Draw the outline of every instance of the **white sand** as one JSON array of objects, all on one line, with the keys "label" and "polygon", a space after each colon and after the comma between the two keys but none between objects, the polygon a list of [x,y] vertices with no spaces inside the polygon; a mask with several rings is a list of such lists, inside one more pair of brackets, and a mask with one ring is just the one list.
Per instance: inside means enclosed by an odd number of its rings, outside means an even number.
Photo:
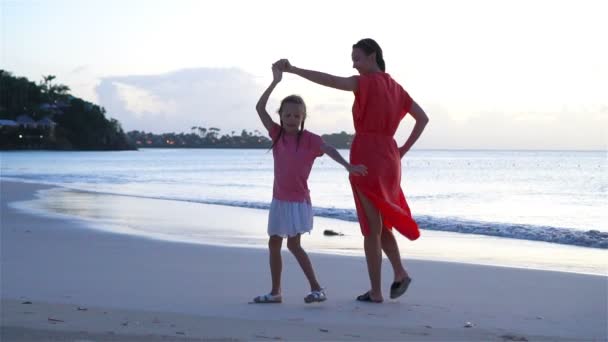
[{"label": "white sand", "polygon": [[[278,305],[247,305],[252,297],[270,289],[266,253],[262,250],[167,242],[91,230],[76,221],[28,215],[6,206],[8,202],[31,198],[38,185],[2,182],[1,187],[1,333],[2,341],[57,340],[151,341],[158,340],[415,340],[443,341],[450,340],[607,340],[607,277],[566,273],[414,260],[406,263],[414,280],[407,294],[398,300],[378,305],[355,302],[354,298],[369,286],[363,258],[311,254],[319,278],[328,290],[329,301],[321,304],[305,305],[302,298],[308,290],[304,277],[289,253],[284,254],[283,294],[285,303]],[[391,279],[390,268],[385,261],[383,272],[384,285],[387,290]],[[474,323],[472,328],[464,328],[465,322]]]}]

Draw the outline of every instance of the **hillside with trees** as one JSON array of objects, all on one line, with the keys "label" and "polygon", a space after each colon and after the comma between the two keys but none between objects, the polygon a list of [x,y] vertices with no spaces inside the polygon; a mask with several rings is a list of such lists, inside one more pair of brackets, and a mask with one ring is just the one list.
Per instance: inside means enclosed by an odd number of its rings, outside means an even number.
[{"label": "hillside with trees", "polygon": [[0,70],[0,149],[46,149],[69,150],[128,150],[136,148],[128,139],[117,120],[106,117],[106,112],[104,108],[71,95],[70,90],[66,85],[54,83],[56,77],[52,75],[44,76],[38,85],[24,77],[17,77],[4,70]]}]

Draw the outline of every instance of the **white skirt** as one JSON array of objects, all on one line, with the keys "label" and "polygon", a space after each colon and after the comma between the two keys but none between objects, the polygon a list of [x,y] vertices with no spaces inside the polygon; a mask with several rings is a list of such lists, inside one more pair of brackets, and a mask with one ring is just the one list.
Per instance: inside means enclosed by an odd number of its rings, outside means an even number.
[{"label": "white skirt", "polygon": [[309,232],[313,229],[313,214],[311,204],[306,202],[296,202],[273,199],[270,206],[268,224],[268,236],[277,235],[283,237],[292,237],[302,233]]}]

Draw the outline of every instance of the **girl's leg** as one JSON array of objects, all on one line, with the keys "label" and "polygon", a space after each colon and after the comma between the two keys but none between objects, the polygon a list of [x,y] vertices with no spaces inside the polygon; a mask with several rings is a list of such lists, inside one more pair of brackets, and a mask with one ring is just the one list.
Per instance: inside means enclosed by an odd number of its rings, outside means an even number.
[{"label": "girl's leg", "polygon": [[381,288],[381,276],[382,254],[381,242],[382,224],[382,220],[379,212],[361,191],[355,190],[357,195],[364,210],[370,230],[369,234],[364,237],[364,247],[368,269],[369,276],[371,284],[371,289],[368,294],[373,301],[382,301],[383,299]]},{"label": "girl's leg", "polygon": [[315,275],[312,265],[309,258],[307,254],[301,246],[300,239],[301,235],[299,234],[293,237],[288,237],[287,242],[287,246],[290,251],[295,257],[303,271],[309,282],[311,287],[311,291],[320,291],[321,287],[318,282]]},{"label": "girl's leg", "polygon": [[382,249],[387,256],[392,266],[394,273],[394,282],[400,282],[409,276],[408,275],[402,263],[398,246],[392,231],[384,227],[381,234],[381,239]]},{"label": "girl's leg", "polygon": [[281,250],[283,238],[279,236],[274,235],[269,238],[268,248],[269,246],[269,259],[271,274],[272,282],[272,286],[271,295],[277,295],[281,293],[281,281],[282,265]]}]

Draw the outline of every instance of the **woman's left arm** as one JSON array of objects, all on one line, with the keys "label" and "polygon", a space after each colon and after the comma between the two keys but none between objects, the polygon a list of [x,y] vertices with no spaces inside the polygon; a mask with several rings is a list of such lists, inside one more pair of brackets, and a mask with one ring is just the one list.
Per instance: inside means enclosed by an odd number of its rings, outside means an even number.
[{"label": "woman's left arm", "polygon": [[279,66],[283,71],[295,74],[315,83],[328,87],[346,91],[356,91],[358,86],[358,76],[341,77],[317,71],[299,68],[291,65],[287,59],[282,59],[277,62]]}]

